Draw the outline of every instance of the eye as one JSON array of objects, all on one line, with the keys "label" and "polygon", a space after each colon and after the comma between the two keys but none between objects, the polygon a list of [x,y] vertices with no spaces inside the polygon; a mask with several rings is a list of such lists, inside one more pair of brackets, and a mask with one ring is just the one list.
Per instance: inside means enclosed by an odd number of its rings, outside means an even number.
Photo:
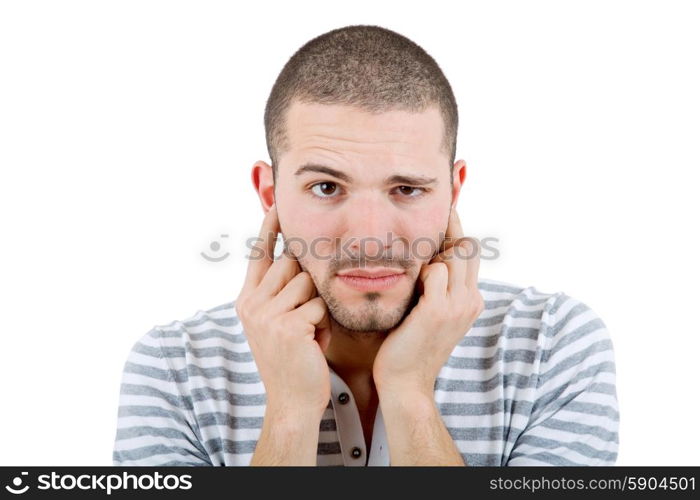
[{"label": "eye", "polygon": [[310,191],[316,196],[320,198],[330,198],[335,197],[334,192],[338,191],[337,190],[337,184],[333,182],[321,182],[315,184],[311,186]]},{"label": "eye", "polygon": [[403,196],[409,198],[414,197],[418,197],[424,194],[428,190],[425,188],[410,186],[400,186],[397,188]]}]

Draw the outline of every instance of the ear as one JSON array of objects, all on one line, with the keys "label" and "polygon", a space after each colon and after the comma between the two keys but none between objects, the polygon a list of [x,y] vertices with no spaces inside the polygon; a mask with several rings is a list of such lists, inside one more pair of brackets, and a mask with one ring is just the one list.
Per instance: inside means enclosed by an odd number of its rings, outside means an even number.
[{"label": "ear", "polygon": [[275,202],[274,181],[272,167],[263,161],[257,161],[253,166],[251,172],[251,180],[256,191],[260,199],[264,212],[267,213]]},{"label": "ear", "polygon": [[459,159],[461,160],[456,161],[453,168],[452,188],[452,202],[451,209],[455,210],[457,205],[458,199],[461,189],[465,182],[467,174],[467,167],[466,163],[463,159]]}]

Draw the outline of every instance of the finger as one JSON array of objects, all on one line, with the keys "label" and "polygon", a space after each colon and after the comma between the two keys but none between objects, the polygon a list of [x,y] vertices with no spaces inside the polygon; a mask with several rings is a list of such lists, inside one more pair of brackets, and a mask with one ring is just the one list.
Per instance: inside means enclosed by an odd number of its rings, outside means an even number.
[{"label": "finger", "polygon": [[269,268],[258,286],[258,292],[261,297],[268,299],[277,295],[295,276],[302,271],[296,258],[287,251],[283,251],[280,255]]},{"label": "finger", "polygon": [[469,249],[469,243],[464,237],[460,242],[438,255],[433,262],[440,262],[446,264],[448,271],[448,294],[466,286]]},{"label": "finger", "polygon": [[280,228],[277,212],[277,206],[273,204],[263,220],[258,238],[255,244],[251,250],[251,255],[243,287],[243,291],[249,291],[255,289],[262,280],[265,274],[273,262],[274,256],[274,250]]},{"label": "finger", "polygon": [[456,209],[451,209],[442,249],[443,252],[455,245],[464,236],[463,231],[457,210]]},{"label": "finger", "polygon": [[316,326],[315,338],[324,353],[326,352],[330,343],[331,339],[331,327],[330,316],[328,312],[327,308],[325,308],[324,316],[321,320]]},{"label": "finger", "polygon": [[317,294],[316,288],[312,278],[308,272],[300,272],[293,277],[281,290],[276,296],[270,304],[270,308],[275,311],[281,313],[290,311],[314,298]]},{"label": "finger", "polygon": [[423,295],[429,300],[434,301],[445,300],[447,296],[448,274],[448,269],[446,265],[440,262],[429,264],[424,266],[420,273],[420,278],[423,283]]},{"label": "finger", "polygon": [[475,238],[468,238],[471,244],[471,248],[467,257],[466,278],[467,287],[474,290],[478,289],[478,277],[480,262],[481,247],[479,241]]},{"label": "finger", "polygon": [[293,319],[292,323],[300,322],[304,324],[311,324],[315,326],[319,325],[323,320],[327,312],[327,308],[324,300],[320,297],[316,297],[298,307],[289,313]]}]

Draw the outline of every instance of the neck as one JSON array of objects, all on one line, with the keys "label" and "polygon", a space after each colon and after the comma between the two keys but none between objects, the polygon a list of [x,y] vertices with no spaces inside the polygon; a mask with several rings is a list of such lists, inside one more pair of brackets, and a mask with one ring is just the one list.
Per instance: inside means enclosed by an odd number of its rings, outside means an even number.
[{"label": "neck", "polygon": [[330,367],[343,378],[371,378],[373,364],[378,350],[385,338],[387,332],[356,332],[346,329],[331,318],[331,339],[325,354],[327,360]]}]

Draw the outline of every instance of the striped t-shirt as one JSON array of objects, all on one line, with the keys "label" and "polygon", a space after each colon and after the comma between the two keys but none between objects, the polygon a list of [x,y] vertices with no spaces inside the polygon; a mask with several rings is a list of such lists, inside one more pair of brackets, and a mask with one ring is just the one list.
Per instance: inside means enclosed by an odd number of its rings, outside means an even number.
[{"label": "striped t-shirt", "polygon": [[[605,324],[589,306],[561,292],[551,293],[481,278],[478,283],[486,307],[453,351],[436,379],[434,398],[445,425],[467,466],[565,465],[613,465],[617,457],[619,416],[613,346]],[[123,369],[113,459],[114,465],[164,466],[169,465],[249,465],[261,430],[265,411],[266,393],[232,301],[196,314],[184,320],[152,328],[133,344]],[[389,465],[387,443],[380,409],[376,417],[370,450],[366,450],[358,412],[348,387],[331,369],[332,397],[319,425],[317,465]]]}]

